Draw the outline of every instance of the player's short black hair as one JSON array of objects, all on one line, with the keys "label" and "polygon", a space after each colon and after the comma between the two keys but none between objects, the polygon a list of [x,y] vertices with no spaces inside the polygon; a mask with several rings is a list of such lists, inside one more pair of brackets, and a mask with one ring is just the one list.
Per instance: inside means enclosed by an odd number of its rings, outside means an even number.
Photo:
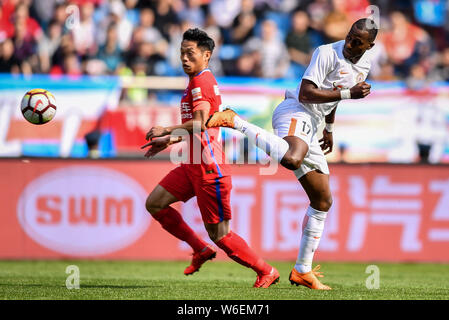
[{"label": "player's short black hair", "polygon": [[212,53],[215,47],[215,43],[213,39],[209,37],[207,33],[204,31],[197,28],[191,28],[184,32],[183,36],[183,40],[192,41],[196,42],[198,47],[204,50],[204,49],[208,50]]},{"label": "player's short black hair", "polygon": [[362,31],[367,31],[369,35],[369,41],[372,42],[375,40],[378,32],[378,27],[372,19],[368,18],[363,18],[358,20],[353,24],[351,29],[355,28]]}]

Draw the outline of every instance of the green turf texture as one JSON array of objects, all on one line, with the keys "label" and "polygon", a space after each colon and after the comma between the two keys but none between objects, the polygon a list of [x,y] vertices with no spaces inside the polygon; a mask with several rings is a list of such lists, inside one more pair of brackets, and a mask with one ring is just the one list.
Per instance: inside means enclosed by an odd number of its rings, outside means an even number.
[{"label": "green turf texture", "polygon": [[[324,299],[350,300],[405,299],[430,300],[449,299],[449,264],[400,264],[370,263],[377,265],[380,271],[380,289],[366,289],[366,280],[370,275],[365,272],[369,263],[321,263],[321,270],[325,276],[322,281],[334,289],[330,291],[320,291],[291,285],[288,278],[293,262],[268,261],[277,267],[281,275],[280,282],[267,289],[251,288],[257,276],[254,272],[231,261],[213,261],[205,263],[200,271],[190,276],[184,276],[183,271],[189,262],[185,261],[167,262],[153,261],[69,261],[0,261],[0,299],[86,299],[90,300],[99,299],[195,300],[266,300],[293,300]],[[80,276],[80,290],[66,288],[66,268],[69,264],[79,266]]]}]

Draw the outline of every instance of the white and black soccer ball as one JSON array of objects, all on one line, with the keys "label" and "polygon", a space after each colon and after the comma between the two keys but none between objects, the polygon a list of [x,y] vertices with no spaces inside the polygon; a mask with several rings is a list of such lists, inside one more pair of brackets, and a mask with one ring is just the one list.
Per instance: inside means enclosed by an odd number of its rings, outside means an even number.
[{"label": "white and black soccer ball", "polygon": [[23,115],[26,120],[33,124],[39,125],[44,124],[48,122],[54,118],[56,111],[56,100],[52,93],[44,89],[34,89],[27,92],[22,99],[21,104],[21,110]]}]

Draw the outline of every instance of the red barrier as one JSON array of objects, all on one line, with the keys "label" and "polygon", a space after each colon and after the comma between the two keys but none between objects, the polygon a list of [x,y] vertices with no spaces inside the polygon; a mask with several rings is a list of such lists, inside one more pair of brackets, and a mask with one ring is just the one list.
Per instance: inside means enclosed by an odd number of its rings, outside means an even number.
[{"label": "red barrier", "polygon": [[[168,234],[146,212],[144,205],[147,194],[174,165],[167,162],[142,161],[3,159],[0,163],[0,201],[2,208],[0,219],[0,259],[77,258],[125,259],[187,259],[191,249]],[[316,261],[434,261],[449,262],[449,166],[351,165],[331,165],[331,185],[334,201],[316,257]],[[260,166],[252,165],[234,165],[233,170],[233,190],[232,197],[233,213],[232,228],[249,242],[252,247],[266,259],[295,260],[297,255],[302,219],[309,201],[291,172],[281,168],[276,175],[259,175]],[[202,237],[207,237],[194,199],[186,203],[177,205],[185,219]],[[218,258],[225,258],[221,252]]]}]

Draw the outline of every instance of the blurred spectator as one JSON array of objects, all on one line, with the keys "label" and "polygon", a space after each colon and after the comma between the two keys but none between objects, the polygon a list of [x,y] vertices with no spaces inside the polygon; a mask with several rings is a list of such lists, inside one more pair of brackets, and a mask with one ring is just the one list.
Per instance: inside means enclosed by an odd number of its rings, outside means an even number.
[{"label": "blurred spectator", "polygon": [[4,11],[2,6],[0,6],[0,42],[1,42],[8,38],[12,38],[14,34],[14,27],[13,25],[8,18],[4,15],[3,11]]},{"label": "blurred spectator", "polygon": [[248,77],[260,77],[261,73],[259,53],[251,50],[245,50],[242,54],[237,60],[235,64],[235,70],[231,71],[233,75]]},{"label": "blurred spectator", "polygon": [[423,66],[419,64],[415,64],[411,66],[410,70],[410,74],[407,78],[406,81],[407,87],[413,90],[420,90],[426,88],[428,84],[428,80],[426,72]]},{"label": "blurred spectator", "polygon": [[65,32],[66,30],[66,21],[68,17],[68,12],[66,11],[67,7],[68,6],[64,3],[58,3],[55,7],[53,12],[52,19],[62,26],[63,26],[64,30]]},{"label": "blurred spectator", "polygon": [[187,4],[184,9],[179,12],[178,13],[179,18],[182,20],[186,20],[190,21],[195,27],[203,28],[205,24],[205,14],[202,9],[201,6],[201,0],[186,0],[186,4]]},{"label": "blurred spectator", "polygon": [[370,74],[371,79],[378,81],[395,81],[400,79],[395,75],[394,65],[390,61],[386,61],[379,65],[379,72],[373,75]]},{"label": "blurred spectator", "polygon": [[13,17],[16,6],[19,4],[20,0],[3,0],[2,2],[1,0],[2,14],[4,19],[12,23],[13,23]]},{"label": "blurred spectator", "polygon": [[254,0],[241,0],[241,8],[239,14],[235,18],[232,24],[231,33],[231,39],[233,43],[238,44],[242,44],[254,36],[254,29],[258,20],[254,11]]},{"label": "blurred spectator", "polygon": [[20,62],[14,55],[14,45],[11,39],[7,39],[0,43],[0,73],[19,73],[20,71]]},{"label": "blurred spectator", "polygon": [[325,18],[327,17],[332,10],[332,7],[328,0],[315,0],[310,3],[307,8],[307,12],[309,13],[310,17],[310,24],[313,29],[318,30],[322,30],[323,28]]},{"label": "blurred spectator", "polygon": [[91,76],[96,76],[103,75],[108,73],[108,70],[105,62],[99,59],[95,58],[89,58],[84,60],[83,60],[81,64],[81,69],[83,74]]},{"label": "blurred spectator", "polygon": [[173,9],[172,4],[172,0],[157,0],[155,7],[155,20],[154,24],[156,28],[160,31],[163,37],[168,41],[170,36],[170,30],[172,26],[180,23],[179,19],[176,13]]},{"label": "blurred spectator", "polygon": [[64,74],[71,76],[80,76],[82,73],[80,63],[77,55],[73,52],[65,56],[64,59],[63,68]]},{"label": "blurred spectator", "polygon": [[367,17],[369,13],[366,11],[368,6],[370,5],[370,1],[366,0],[332,0],[333,8],[335,12],[343,13],[351,23],[351,24],[359,19]]},{"label": "blurred spectator", "polygon": [[211,57],[209,63],[209,67],[213,72],[215,76],[224,76],[224,72],[222,62],[219,55],[220,50],[223,43],[223,39],[220,30],[217,26],[212,15],[209,14],[206,19],[206,25],[204,29],[210,37],[214,40],[215,44],[214,52]]},{"label": "blurred spectator", "polygon": [[222,28],[229,28],[233,22],[235,18],[239,13],[241,6],[241,0],[213,0],[210,4],[210,12],[214,18],[218,26]]},{"label": "blurred spectator", "polygon": [[60,45],[62,37],[62,27],[57,21],[53,21],[49,23],[48,30],[48,35],[44,35],[41,40],[38,44],[38,52],[40,64],[40,71],[46,73],[50,71],[51,64],[52,62],[52,58],[54,54]]},{"label": "blurred spectator", "polygon": [[26,21],[22,19],[18,19],[15,23],[15,34],[13,38],[14,48],[14,57],[18,60],[20,64],[21,72],[29,74],[33,73],[32,72],[32,64],[37,64],[32,61],[35,56],[36,50],[36,43],[32,36],[32,34],[27,32]]},{"label": "blurred spectator", "polygon": [[34,14],[40,24],[43,28],[45,30],[46,30],[49,24],[52,19],[53,13],[53,11],[57,3],[61,1],[57,0],[33,0],[30,8]]},{"label": "blurred spectator", "polygon": [[94,4],[91,2],[83,2],[80,9],[80,20],[79,24],[76,22],[72,31],[74,42],[77,53],[81,56],[87,56],[95,54],[97,49],[96,40],[96,29],[95,24],[93,18],[94,8]]},{"label": "blurred spectator", "polygon": [[309,18],[306,12],[302,11],[298,11],[293,14],[292,19],[292,25],[291,29],[287,35],[286,40],[286,44],[290,57],[293,62],[303,66],[307,66],[310,62],[311,54],[314,50],[309,29]]},{"label": "blurred spectator", "polygon": [[165,56],[168,45],[166,41],[162,36],[159,30],[154,26],[155,18],[153,10],[149,8],[145,8],[141,10],[140,17],[140,23],[138,27],[142,28],[143,32],[142,37],[143,35],[142,41],[149,43],[153,46],[156,53],[162,56]]},{"label": "blurred spectator", "polygon": [[324,24],[323,31],[328,43],[337,41],[345,39],[346,36],[352,24],[344,13],[334,11],[329,14],[324,20]]},{"label": "blurred spectator", "polygon": [[68,33],[62,36],[60,45],[53,55],[52,60],[52,66],[50,70],[50,74],[59,75],[64,73],[64,63],[65,57],[74,53],[76,54],[76,50],[72,34]]},{"label": "blurred spectator", "polygon": [[411,58],[419,42],[424,42],[427,34],[420,28],[410,23],[404,15],[400,11],[395,11],[390,15],[391,23],[391,29],[385,33],[382,39],[386,49],[386,51],[390,59],[396,67],[396,71],[402,76],[407,76],[410,66],[416,61],[406,61]]},{"label": "blurred spectator", "polygon": [[116,25],[117,39],[120,50],[127,50],[129,46],[131,40],[133,29],[133,25],[131,21],[127,18],[126,13],[126,7],[120,0],[110,1],[111,22]]},{"label": "blurred spectator", "polygon": [[259,51],[261,59],[261,75],[266,78],[280,78],[285,75],[289,66],[289,57],[287,48],[283,42],[279,39],[277,25],[271,20],[266,20],[262,22],[262,33],[261,38],[253,38],[250,40],[248,45],[253,46]]},{"label": "blurred spectator", "polygon": [[119,45],[118,38],[118,32],[117,25],[113,23],[109,27],[107,31],[106,43],[101,46],[98,51],[97,58],[101,60],[105,63],[108,74],[113,74],[118,67],[122,60],[122,53]]},{"label": "blurred spectator", "polygon": [[29,6],[25,3],[19,3],[15,9],[13,20],[16,26],[17,21],[25,26],[25,31],[27,35],[33,37],[35,41],[39,41],[43,33],[41,28],[37,21],[29,16]]}]

